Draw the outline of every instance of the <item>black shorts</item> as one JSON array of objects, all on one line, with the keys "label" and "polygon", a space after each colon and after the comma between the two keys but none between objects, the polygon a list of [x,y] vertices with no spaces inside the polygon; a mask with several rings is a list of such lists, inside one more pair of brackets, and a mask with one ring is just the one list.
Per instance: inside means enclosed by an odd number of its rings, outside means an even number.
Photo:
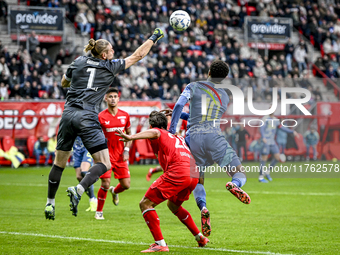
[{"label": "black shorts", "polygon": [[64,151],[71,151],[75,140],[77,136],[80,136],[84,145],[91,155],[99,151],[107,148],[106,140],[101,128],[101,126],[98,120],[98,116],[96,113],[86,110],[70,107],[64,110],[59,126],[59,129],[57,137],[57,145],[56,149]]}]

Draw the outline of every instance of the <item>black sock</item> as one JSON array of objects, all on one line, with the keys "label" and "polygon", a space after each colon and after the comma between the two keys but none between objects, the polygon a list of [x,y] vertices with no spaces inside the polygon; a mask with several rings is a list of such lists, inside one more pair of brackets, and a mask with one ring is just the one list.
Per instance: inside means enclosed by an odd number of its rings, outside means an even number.
[{"label": "black sock", "polygon": [[63,170],[65,169],[63,168],[62,168],[54,164],[53,165],[49,174],[48,189],[48,198],[53,199],[54,199],[59,186]]},{"label": "black sock", "polygon": [[[91,197],[91,189],[90,191],[91,186],[85,190],[85,192],[89,197],[90,199]],[[86,171],[82,171],[81,174],[81,175],[84,179],[85,175],[89,172]]]},{"label": "black sock", "polygon": [[85,176],[81,181],[80,184],[84,189],[85,190],[90,186],[96,182],[102,174],[104,174],[107,170],[106,166],[102,163],[97,163],[91,167],[88,172]]}]

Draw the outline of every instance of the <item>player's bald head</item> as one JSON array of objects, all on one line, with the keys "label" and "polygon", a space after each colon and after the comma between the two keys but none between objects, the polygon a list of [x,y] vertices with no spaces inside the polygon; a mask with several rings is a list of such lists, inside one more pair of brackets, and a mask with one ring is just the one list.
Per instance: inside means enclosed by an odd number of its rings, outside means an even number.
[{"label": "player's bald head", "polygon": [[161,113],[157,111],[152,111],[149,116],[149,124],[150,124],[152,128],[156,128],[165,129],[166,131],[167,127],[168,121],[165,115],[166,114]]}]

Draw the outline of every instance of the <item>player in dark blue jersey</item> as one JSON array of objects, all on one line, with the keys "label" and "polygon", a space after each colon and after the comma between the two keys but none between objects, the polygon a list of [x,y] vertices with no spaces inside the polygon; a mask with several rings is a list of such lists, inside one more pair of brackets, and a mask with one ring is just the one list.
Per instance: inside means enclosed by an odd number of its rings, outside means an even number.
[{"label": "player in dark blue jersey", "polygon": [[162,29],[156,28],[152,36],[145,42],[130,56],[124,59],[113,59],[114,53],[112,46],[107,40],[101,39],[98,40],[90,39],[88,45],[85,46],[85,52],[91,52],[92,57],[81,56],[72,62],[62,79],[62,87],[70,87],[66,97],[66,101],[64,111],[60,123],[57,140],[56,156],[51,170],[49,175],[47,203],[45,209],[45,218],[55,220],[55,196],[59,186],[61,176],[71,152],[74,141],[77,136],[80,136],[86,148],[90,152],[95,164],[91,167],[86,175],[76,187],[69,187],[67,191],[70,198],[70,209],[75,217],[77,214],[77,207],[81,196],[88,187],[98,180],[101,175],[111,168],[108,149],[98,118],[99,106],[105,94],[108,87],[113,83],[115,75],[128,68],[142,59],[147,55],[153,45],[164,36]]}]

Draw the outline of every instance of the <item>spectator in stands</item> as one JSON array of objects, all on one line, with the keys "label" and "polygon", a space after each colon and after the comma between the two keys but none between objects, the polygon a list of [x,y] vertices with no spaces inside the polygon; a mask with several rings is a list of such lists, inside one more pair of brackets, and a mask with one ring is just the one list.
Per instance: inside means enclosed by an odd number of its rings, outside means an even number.
[{"label": "spectator in stands", "polygon": [[51,71],[48,71],[43,74],[41,79],[41,83],[45,91],[49,91],[50,89],[53,85],[53,76]]},{"label": "spectator in stands", "polygon": [[54,64],[50,56],[48,55],[47,50],[46,48],[43,48],[41,52],[41,55],[43,59],[47,59],[46,58],[48,59],[50,64],[53,65]]},{"label": "spectator in stands", "polygon": [[1,101],[5,100],[9,98],[8,89],[9,87],[7,83],[6,85],[3,81],[1,82],[0,83],[0,99]]},{"label": "spectator in stands", "polygon": [[319,85],[316,89],[316,90],[313,91],[313,93],[317,99],[318,97],[321,102],[323,99],[321,91],[320,93],[320,89]]},{"label": "spectator in stands", "polygon": [[284,50],[286,55],[286,59],[287,63],[288,71],[291,71],[292,69],[292,59],[294,51],[294,46],[292,42],[291,43],[291,38],[288,38],[288,40],[286,44],[285,43],[285,48]]},{"label": "spectator in stands", "polygon": [[1,57],[0,60],[0,75],[4,75],[9,77],[10,75],[10,71],[5,61],[5,57]]},{"label": "spectator in stands", "polygon": [[41,62],[41,64],[44,60],[43,56],[42,56],[40,47],[36,47],[33,53],[31,53],[32,61],[35,65],[37,62]]},{"label": "spectator in stands", "polygon": [[146,87],[148,89],[150,85],[146,77],[144,72],[142,72],[138,78],[137,77],[136,83],[140,88],[144,88]]},{"label": "spectator in stands", "polygon": [[335,71],[332,65],[329,65],[329,66],[326,72],[326,75],[333,80],[334,80],[339,77],[336,71],[336,69]]},{"label": "spectator in stands", "polygon": [[82,35],[86,35],[90,33],[91,25],[88,20],[86,16],[86,10],[85,8],[81,8],[77,14],[75,18],[75,20],[80,29],[80,31]]},{"label": "spectator in stands", "polygon": [[0,0],[0,20],[4,20],[5,21],[7,17],[7,10],[8,6],[5,0]]},{"label": "spectator in stands", "polygon": [[41,155],[45,155],[47,150],[46,148],[47,146],[47,142],[43,140],[45,139],[43,137],[39,137],[37,141],[35,142],[34,147],[34,154],[36,158],[36,165],[39,166],[40,164],[40,157]]},{"label": "spectator in stands", "polygon": [[30,82],[26,82],[25,81],[24,86],[23,85],[20,89],[20,96],[24,99],[31,99],[31,86]]},{"label": "spectator in stands", "polygon": [[298,47],[295,49],[294,53],[294,57],[298,64],[299,72],[302,73],[303,71],[303,70],[307,69],[306,61],[307,55],[306,49],[305,49],[304,45],[300,43]]},{"label": "spectator in stands", "polygon": [[[152,99],[160,98],[160,92],[158,84],[155,82],[151,85],[153,86],[149,89],[148,94]],[[143,96],[142,97],[143,99]]]},{"label": "spectator in stands", "polygon": [[9,90],[11,91],[10,94],[10,98],[12,99],[19,100],[21,99],[20,88],[20,84],[16,84]]},{"label": "spectator in stands", "polygon": [[323,45],[323,49],[325,54],[328,54],[333,53],[333,49],[331,39],[327,38],[324,42]]},{"label": "spectator in stands", "polygon": [[31,34],[28,40],[29,40],[29,52],[32,56],[32,54],[36,49],[37,47],[40,43],[37,36],[35,31],[33,30],[31,33]]},{"label": "spectator in stands", "polygon": [[33,99],[39,99],[39,87],[42,87],[35,81],[33,82],[32,83],[30,93],[30,97]]},{"label": "spectator in stands", "polygon": [[304,134],[304,141],[307,148],[306,159],[309,160],[310,151],[310,147],[312,147],[313,153],[313,160],[315,160],[317,159],[317,155],[316,146],[318,144],[319,140],[319,135],[315,128],[316,127],[311,127],[309,131],[308,129]]},{"label": "spectator in stands", "polygon": [[53,99],[64,99],[65,97],[63,89],[58,83],[58,82],[54,81],[56,82],[53,82],[53,86],[51,88],[50,87],[48,91],[49,93],[49,97]]},{"label": "spectator in stands", "polygon": [[59,59],[55,62],[57,63],[54,65],[52,70],[55,71],[57,71],[59,75],[63,75],[64,72],[62,67],[62,63],[61,59]]},{"label": "spectator in stands", "polygon": [[46,160],[45,161],[45,166],[47,166],[50,158],[52,155],[52,162],[53,162],[55,157],[55,153],[57,142],[57,138],[55,134],[53,134],[51,138],[47,141],[47,145],[45,153]]}]

